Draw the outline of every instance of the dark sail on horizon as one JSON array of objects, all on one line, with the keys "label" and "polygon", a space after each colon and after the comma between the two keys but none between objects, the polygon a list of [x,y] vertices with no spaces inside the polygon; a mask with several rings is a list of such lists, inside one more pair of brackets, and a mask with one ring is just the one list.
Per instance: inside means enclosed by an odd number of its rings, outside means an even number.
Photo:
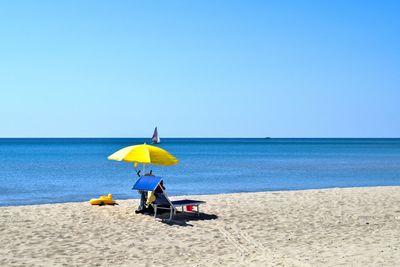
[{"label": "dark sail on horizon", "polygon": [[153,144],[157,144],[160,143],[160,139],[158,133],[157,127],[156,126],[153,134],[152,139]]}]

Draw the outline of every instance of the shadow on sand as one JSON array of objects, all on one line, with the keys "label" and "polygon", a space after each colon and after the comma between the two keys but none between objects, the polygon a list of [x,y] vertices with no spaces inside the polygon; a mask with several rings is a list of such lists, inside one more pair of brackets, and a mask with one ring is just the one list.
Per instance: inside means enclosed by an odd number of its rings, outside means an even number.
[{"label": "shadow on sand", "polygon": [[174,215],[172,220],[169,220],[169,214],[167,213],[162,214],[159,216],[157,216],[157,219],[161,219],[160,223],[161,222],[165,224],[173,226],[173,225],[184,226],[194,226],[188,222],[193,221],[197,221],[214,220],[218,218],[218,216],[213,214],[208,214],[204,213],[196,214],[178,212],[176,215]]}]

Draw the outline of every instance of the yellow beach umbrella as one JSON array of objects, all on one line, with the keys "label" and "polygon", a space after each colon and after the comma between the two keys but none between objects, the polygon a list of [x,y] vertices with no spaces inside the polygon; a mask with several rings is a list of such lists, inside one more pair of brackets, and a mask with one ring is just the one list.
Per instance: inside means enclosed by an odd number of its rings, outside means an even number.
[{"label": "yellow beach umbrella", "polygon": [[123,148],[114,153],[107,158],[110,160],[133,162],[137,167],[137,164],[151,164],[167,166],[175,165],[179,162],[174,156],[165,150],[155,146],[145,144],[130,146]]}]

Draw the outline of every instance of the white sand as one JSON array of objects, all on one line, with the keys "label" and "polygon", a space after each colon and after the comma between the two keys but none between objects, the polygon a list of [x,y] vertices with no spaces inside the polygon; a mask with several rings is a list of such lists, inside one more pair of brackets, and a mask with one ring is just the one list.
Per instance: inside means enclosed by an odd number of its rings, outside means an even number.
[{"label": "white sand", "polygon": [[251,193],[198,196],[194,197],[208,202],[201,210],[209,215],[202,215],[200,221],[195,217],[177,215],[176,219],[185,220],[178,224],[169,225],[152,217],[133,213],[137,205],[137,200],[119,201],[120,206],[91,206],[87,203],[56,204],[0,208],[0,266],[170,266],[379,266],[400,266],[400,187],[378,187],[372,188],[337,189],[282,192]]}]

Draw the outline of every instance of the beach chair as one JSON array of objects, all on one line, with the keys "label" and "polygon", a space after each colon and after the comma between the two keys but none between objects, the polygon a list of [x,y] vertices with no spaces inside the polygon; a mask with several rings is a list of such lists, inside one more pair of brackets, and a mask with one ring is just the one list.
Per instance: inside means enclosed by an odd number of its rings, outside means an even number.
[{"label": "beach chair", "polygon": [[[199,215],[200,213],[199,206],[207,202],[203,201],[187,199],[172,201],[169,199],[164,189],[160,186],[159,186],[162,181],[162,177],[150,176],[142,176],[136,182],[132,189],[142,191],[151,191],[156,195],[156,200],[151,204],[154,209],[154,217],[157,217],[157,213],[158,209],[163,209],[170,210],[169,220],[172,220],[173,215],[178,211],[178,208],[181,208],[181,212],[184,212],[184,206],[192,206],[196,207],[196,214]],[[160,192],[155,192],[157,188],[161,189]]]}]

